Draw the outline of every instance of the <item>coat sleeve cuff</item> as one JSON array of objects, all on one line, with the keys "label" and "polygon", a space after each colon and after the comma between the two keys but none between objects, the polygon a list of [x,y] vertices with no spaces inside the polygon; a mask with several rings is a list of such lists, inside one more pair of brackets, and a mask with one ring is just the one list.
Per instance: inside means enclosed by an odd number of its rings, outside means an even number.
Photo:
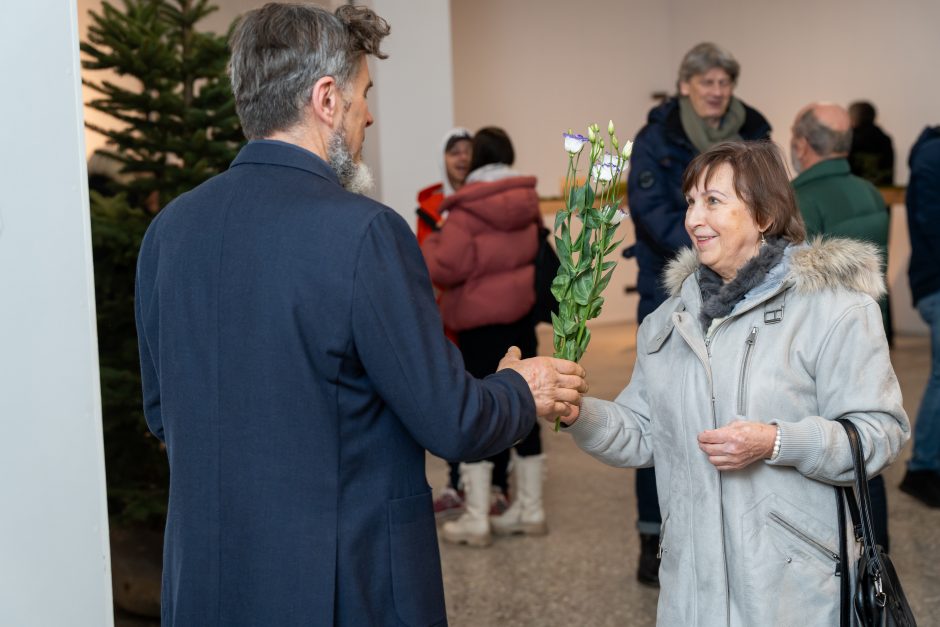
[{"label": "coat sleeve cuff", "polygon": [[797,422],[780,422],[770,421],[779,428],[780,438],[780,449],[778,457],[773,460],[767,460],[768,464],[795,467],[803,473],[813,472],[820,465],[824,443],[823,432],[813,419],[805,419]]},{"label": "coat sleeve cuff", "polygon": [[574,424],[563,428],[566,433],[570,434],[580,448],[587,450],[592,450],[601,444],[608,432],[609,417],[604,403],[589,397],[584,397],[581,404],[579,416]]}]

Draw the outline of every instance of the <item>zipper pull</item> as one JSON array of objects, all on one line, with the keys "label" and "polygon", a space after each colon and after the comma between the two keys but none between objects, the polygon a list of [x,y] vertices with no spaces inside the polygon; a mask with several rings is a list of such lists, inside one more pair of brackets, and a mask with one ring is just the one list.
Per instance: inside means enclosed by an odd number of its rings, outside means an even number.
[{"label": "zipper pull", "polygon": [[757,327],[752,327],[752,329],[746,341],[747,344],[752,345],[755,343],[756,339],[757,331]]}]

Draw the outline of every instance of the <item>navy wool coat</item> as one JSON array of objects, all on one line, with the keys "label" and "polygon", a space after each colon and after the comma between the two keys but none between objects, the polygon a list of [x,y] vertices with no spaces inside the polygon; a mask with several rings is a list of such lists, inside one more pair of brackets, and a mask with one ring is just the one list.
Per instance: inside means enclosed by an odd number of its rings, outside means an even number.
[{"label": "navy wool coat", "polygon": [[136,306],[146,419],[155,436],[166,442],[171,478],[164,555],[162,617],[164,626],[446,625],[440,562],[430,491],[425,474],[425,450],[450,460],[480,459],[508,447],[532,429],[535,407],[524,378],[508,370],[477,381],[466,373],[458,351],[445,339],[424,261],[406,221],[388,207],[342,189],[329,165],[312,153],[282,142],[254,141],[241,151],[230,169],[175,200],[156,217],[145,236],[138,260]]}]

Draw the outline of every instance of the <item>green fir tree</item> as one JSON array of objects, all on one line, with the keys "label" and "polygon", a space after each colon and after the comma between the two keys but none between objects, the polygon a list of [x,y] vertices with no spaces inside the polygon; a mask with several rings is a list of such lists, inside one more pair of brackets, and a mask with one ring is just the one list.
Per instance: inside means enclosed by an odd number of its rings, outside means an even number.
[{"label": "green fir tree", "polygon": [[[114,128],[88,124],[89,128],[107,137],[107,147],[100,152],[120,164],[120,175],[90,193],[106,460],[110,514],[119,522],[160,526],[165,515],[168,478],[166,456],[160,444],[149,432],[143,419],[137,342],[133,309],[136,259],[142,236],[154,214],[170,200],[227,168],[243,140],[226,71],[229,54],[226,37],[196,30],[197,24],[216,9],[208,0],[122,0],[122,9],[104,1],[100,13],[92,11],[87,40],[81,44],[87,86],[98,95],[86,104],[116,120]],[[122,78],[122,87],[92,71],[107,70]]]}]

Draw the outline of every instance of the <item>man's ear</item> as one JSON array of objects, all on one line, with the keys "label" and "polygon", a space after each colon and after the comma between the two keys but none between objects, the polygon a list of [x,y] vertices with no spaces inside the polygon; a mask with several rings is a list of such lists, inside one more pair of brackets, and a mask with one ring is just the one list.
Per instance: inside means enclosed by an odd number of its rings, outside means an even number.
[{"label": "man's ear", "polygon": [[309,104],[316,119],[329,127],[333,127],[334,119],[338,114],[342,101],[338,87],[335,78],[331,76],[324,76],[315,83],[311,92],[311,98]]}]

